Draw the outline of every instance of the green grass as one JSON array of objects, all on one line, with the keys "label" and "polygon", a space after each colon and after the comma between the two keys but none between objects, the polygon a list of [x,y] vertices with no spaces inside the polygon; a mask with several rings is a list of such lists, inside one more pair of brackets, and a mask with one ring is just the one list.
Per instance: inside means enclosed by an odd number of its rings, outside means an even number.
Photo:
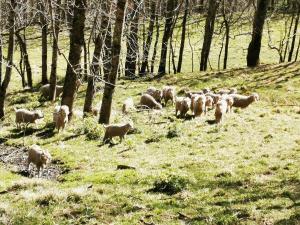
[{"label": "green grass", "polygon": [[[65,131],[59,134],[50,132],[51,115],[53,107],[51,103],[38,103],[38,93],[22,92],[8,96],[7,117],[1,129],[1,137],[8,138],[6,145],[22,145],[23,139],[16,129],[13,120],[13,107],[43,108],[46,116],[38,130],[25,137],[25,145],[37,143],[50,151],[54,159],[60,159],[71,169],[69,173],[62,175],[59,182],[25,178],[13,174],[2,166],[0,170],[1,174],[0,190],[9,190],[0,196],[0,219],[1,223],[24,224],[69,224],[94,223],[137,224],[141,223],[170,224],[188,223],[193,224],[260,224],[267,222],[274,224],[298,224],[300,216],[300,194],[299,190],[300,180],[299,162],[300,150],[300,119],[299,96],[300,76],[298,70],[300,63],[264,66],[257,69],[240,69],[217,72],[170,75],[159,81],[122,81],[117,89],[113,106],[113,122],[125,121],[130,117],[134,122],[137,130],[134,134],[128,135],[123,143],[112,146],[100,146],[103,135],[103,127],[96,124],[96,117],[84,121],[79,118],[74,118]],[[224,123],[220,126],[207,124],[206,120],[214,120],[213,111],[205,118],[184,121],[174,117],[174,108],[170,105],[159,113],[150,114],[133,112],[124,118],[121,114],[121,103],[128,96],[132,96],[138,102],[139,94],[149,86],[161,87],[166,84],[175,84],[178,90],[187,87],[194,90],[205,87],[219,88],[226,87],[236,87],[243,93],[259,92],[261,101],[244,110],[239,110],[226,116]],[[85,86],[80,89],[75,109],[82,110]],[[133,166],[137,170],[116,170],[118,164]],[[180,191],[172,195],[160,187],[167,183],[167,187]],[[96,100],[100,99],[101,95],[97,93]],[[96,135],[88,135],[95,130]]]}]

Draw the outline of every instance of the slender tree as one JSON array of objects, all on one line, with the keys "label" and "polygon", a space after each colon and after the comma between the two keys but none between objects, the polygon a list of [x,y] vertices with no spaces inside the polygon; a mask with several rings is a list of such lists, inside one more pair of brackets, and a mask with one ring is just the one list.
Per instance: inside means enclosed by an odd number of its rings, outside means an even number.
[{"label": "slender tree", "polygon": [[101,108],[100,112],[99,123],[105,124],[109,124],[111,112],[112,100],[116,82],[117,77],[120,58],[121,44],[122,35],[124,19],[126,0],[118,0],[117,2],[116,17],[113,36],[112,55],[111,63],[112,67],[111,66],[111,71],[108,78],[108,82],[105,83],[105,86],[103,95]]},{"label": "slender tree", "polygon": [[254,17],[252,35],[252,39],[250,43],[248,48],[247,61],[247,66],[250,67],[256,67],[259,63],[260,54],[263,29],[265,21],[267,14],[267,9],[269,4],[269,0],[258,0],[257,3],[257,8]]},{"label": "slender tree", "polygon": [[62,105],[67,105],[70,111],[69,118],[70,120],[72,117],[72,112],[76,91],[76,87],[77,75],[80,70],[80,62],[83,45],[84,39],[85,16],[86,6],[86,0],[75,0],[74,13],[71,31],[70,34],[70,47],[67,68],[64,85],[62,99]]}]

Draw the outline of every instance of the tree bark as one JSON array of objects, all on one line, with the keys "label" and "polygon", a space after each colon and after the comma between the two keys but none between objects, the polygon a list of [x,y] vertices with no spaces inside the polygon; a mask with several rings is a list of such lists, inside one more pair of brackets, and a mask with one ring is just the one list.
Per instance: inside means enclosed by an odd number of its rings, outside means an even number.
[{"label": "tree bark", "polygon": [[154,28],[156,15],[155,16],[156,10],[156,5],[154,0],[152,0],[151,3],[151,13],[149,26],[148,31],[147,38],[145,46],[143,55],[143,59],[140,71],[140,76],[144,76],[148,67],[148,60],[151,43],[152,43],[153,35]]},{"label": "tree bark", "polygon": [[189,10],[189,0],[185,0],[185,10],[183,18],[182,27],[182,33],[180,46],[179,57],[178,61],[177,72],[179,73],[181,72],[183,57],[184,48],[185,44],[186,30],[187,18]]},{"label": "tree bark", "polygon": [[162,76],[166,74],[166,66],[168,47],[168,42],[171,36],[172,32],[173,25],[174,19],[174,11],[176,8],[177,4],[177,0],[168,0],[167,4],[166,13],[165,27],[163,36],[162,41],[161,54],[159,67],[158,72],[158,76]]},{"label": "tree bark", "polygon": [[111,65],[112,65],[110,74],[108,78],[108,82],[105,85],[102,101],[101,109],[100,112],[99,123],[104,124],[109,124],[111,112],[112,100],[116,82],[118,71],[120,57],[121,45],[122,33],[123,29],[124,15],[126,0],[118,0],[117,4],[116,19],[113,36],[113,43],[112,54]]},{"label": "tree bark", "polygon": [[219,0],[209,0],[208,13],[206,20],[205,29],[204,39],[202,49],[201,54],[200,71],[206,71],[209,57],[212,40],[213,36],[215,21],[217,11],[219,3]]},{"label": "tree bark", "polygon": [[40,12],[40,22],[42,30],[42,84],[46,84],[48,83],[47,72],[47,48],[48,50],[47,44],[47,40],[48,26],[45,14],[47,13],[45,7],[45,2],[41,1],[40,0],[38,4]]},{"label": "tree bark", "polygon": [[299,4],[300,4],[299,2],[297,5],[298,10],[297,15],[295,22],[293,35],[292,40],[291,47],[288,58],[288,62],[291,62],[292,60],[292,58],[295,46],[296,38],[298,28],[299,20],[300,12],[300,8]]},{"label": "tree bark", "polygon": [[154,45],[153,49],[153,53],[151,61],[151,70],[150,68],[151,73],[154,73],[154,68],[157,52],[157,45],[158,45],[160,30],[159,32],[160,28],[159,18],[160,17],[156,16],[156,36]]},{"label": "tree bark", "polygon": [[2,81],[2,69],[3,55],[3,47],[2,49],[3,43],[2,36],[0,33],[0,62],[1,60],[0,65],[0,85]]},{"label": "tree bark", "polygon": [[8,44],[7,55],[7,64],[4,78],[2,84],[1,82],[0,91],[0,119],[3,119],[5,115],[4,109],[5,107],[5,101],[7,89],[11,79],[11,75],[13,62],[14,48],[14,43],[15,23],[15,12],[14,12],[16,4],[15,5],[15,0],[11,0],[8,4],[8,8],[10,9],[8,20],[9,34]]},{"label": "tree bark", "polygon": [[265,19],[267,15],[267,8],[269,4],[269,0],[258,0],[257,7],[257,9],[254,16],[253,27],[252,35],[252,39],[250,43],[248,48],[247,61],[247,66],[250,67],[255,67],[260,64],[259,63],[262,36]]},{"label": "tree bark", "polygon": [[131,13],[130,18],[129,34],[127,38],[127,51],[125,65],[125,77],[133,78],[135,77],[137,61],[139,50],[138,41],[139,21],[139,2],[137,1],[133,1],[133,9]]},{"label": "tree bark", "polygon": [[[56,6],[55,11],[54,9],[51,1],[51,18],[52,16],[51,20],[53,29],[53,33],[52,54],[52,59],[50,77],[50,91],[49,100],[53,102],[56,100],[56,94],[57,76],[57,70],[58,50],[58,42],[60,26],[60,20],[61,16],[60,15],[60,11],[59,7]],[[60,5],[61,1],[62,0],[57,0],[55,4]]]},{"label": "tree bark", "polygon": [[62,101],[61,105],[67,105],[70,111],[69,118],[70,120],[72,117],[72,113],[73,107],[76,91],[76,87],[77,75],[80,70],[80,62],[84,39],[85,14],[86,0],[75,0],[74,13],[71,31],[70,34],[70,48],[68,60],[68,64],[65,79],[63,90]]}]

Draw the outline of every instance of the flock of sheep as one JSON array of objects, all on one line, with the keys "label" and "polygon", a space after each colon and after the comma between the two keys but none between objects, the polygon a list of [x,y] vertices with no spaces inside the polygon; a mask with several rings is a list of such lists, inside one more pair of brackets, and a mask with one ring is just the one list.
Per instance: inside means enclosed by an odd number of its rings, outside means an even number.
[{"label": "flock of sheep", "polygon": [[[214,92],[208,89],[204,89],[200,91],[185,91],[184,96],[176,96],[176,88],[173,86],[164,86],[161,90],[154,87],[149,87],[141,96],[139,104],[135,107],[134,100],[130,97],[123,102],[122,111],[125,114],[137,107],[141,108],[145,108],[149,110],[154,109],[161,110],[170,100],[174,106],[175,104],[175,115],[178,117],[185,118],[190,110],[193,117],[200,117],[207,114],[208,109],[215,109],[215,122],[220,124],[225,114],[231,112],[233,107],[246,108],[252,103],[259,100],[259,96],[256,92],[248,96],[238,94],[235,88],[221,90],[217,92]],[[51,155],[39,146],[34,145],[29,148],[28,155],[27,166],[28,170],[31,163],[35,164],[38,170],[38,175],[40,175],[40,171],[51,159]],[[131,121],[121,125],[114,124],[105,126],[104,125],[105,131],[103,142],[111,141],[113,137],[119,137],[121,142],[129,130],[133,129],[133,123]],[[26,109],[15,109],[16,121],[15,119],[18,129],[23,124],[36,123],[37,119],[42,119],[44,116],[40,110],[30,111]],[[63,130],[68,122],[68,117],[70,112],[68,106],[63,105],[61,106],[55,106],[53,113],[53,121],[58,132],[62,129]],[[49,97],[50,89],[50,85],[45,85],[40,90],[43,97]],[[57,97],[62,93],[62,86],[57,86]],[[96,115],[99,113],[99,109],[93,109],[93,114]],[[81,84],[82,83],[77,82],[77,91]]]}]

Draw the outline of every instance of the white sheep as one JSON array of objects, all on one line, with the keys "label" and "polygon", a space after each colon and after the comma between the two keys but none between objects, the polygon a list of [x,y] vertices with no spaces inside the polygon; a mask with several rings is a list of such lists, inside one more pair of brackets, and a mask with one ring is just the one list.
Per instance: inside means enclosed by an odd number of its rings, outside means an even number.
[{"label": "white sheep", "polygon": [[[40,88],[40,92],[43,97],[47,99],[50,97],[50,84],[45,84],[47,85],[44,85]],[[57,85],[56,86],[56,98],[60,96],[62,94],[63,90],[63,86]]]},{"label": "white sheep", "polygon": [[122,108],[122,113],[126,114],[127,113],[131,110],[132,110],[136,107],[134,107],[134,102],[132,97],[127,98],[123,103]]},{"label": "white sheep", "polygon": [[146,92],[148,94],[152,96],[157,102],[161,103],[162,93],[162,91],[158,89],[157,89],[154,87],[149,87]]},{"label": "white sheep", "polygon": [[227,104],[227,112],[230,112],[231,114],[232,110],[232,109],[234,101],[233,97],[231,95],[223,94],[221,98],[222,99],[226,100]]},{"label": "white sheep", "polygon": [[233,94],[229,95],[233,98],[233,107],[245,108],[247,107],[252,103],[256,101],[259,101],[259,95],[256,93],[254,93],[248,96],[241,95],[237,94]]},{"label": "white sheep", "polygon": [[191,99],[187,97],[176,97],[175,102],[175,115],[176,117],[179,111],[179,113],[180,117],[184,118],[186,115],[186,114],[189,110],[191,106]]},{"label": "white sheep", "polygon": [[147,94],[143,94],[141,97],[140,101],[140,105],[143,106],[145,106],[149,108],[150,109],[162,109],[162,105],[155,100],[151,95]]},{"label": "white sheep", "polygon": [[56,106],[53,113],[53,121],[55,125],[55,127],[58,131],[59,133],[60,129],[64,129],[66,125],[68,122],[68,116],[70,112],[69,111],[69,107],[65,105],[61,106]]},{"label": "white sheep", "polygon": [[175,99],[176,93],[175,95],[176,88],[173,86],[164,86],[162,90],[162,98],[164,101],[165,107],[170,99],[171,100],[173,105],[174,105]]},{"label": "white sheep", "polygon": [[204,112],[205,114],[206,108],[206,96],[204,95],[198,95],[194,100],[194,116],[197,117],[201,116]]},{"label": "white sheep", "polygon": [[106,143],[107,140],[111,141],[113,137],[119,136],[120,140],[121,143],[127,133],[132,129],[134,128],[133,126],[133,122],[127,122],[129,123],[121,124],[122,125],[115,124],[104,126],[105,128],[105,134],[103,139],[103,143]]},{"label": "white sheep", "polygon": [[216,105],[215,114],[215,119],[216,123],[218,123],[222,122],[223,118],[227,111],[228,105],[227,106],[227,101],[224,99],[222,99],[218,101]]},{"label": "white sheep", "polygon": [[43,170],[46,164],[50,162],[51,160],[51,156],[48,151],[42,150],[40,146],[36,145],[32,145],[29,149],[28,151],[27,166],[27,170],[29,171],[30,164],[33,163],[37,168],[38,173],[38,177],[40,177],[40,172],[42,172],[41,169]]},{"label": "white sheep", "polygon": [[36,122],[39,118],[40,119],[44,118],[44,116],[41,110],[30,111],[26,109],[15,109],[15,114],[16,116],[15,121],[17,125],[17,128],[21,128],[20,127],[22,123],[28,124],[32,123],[36,124]]}]

